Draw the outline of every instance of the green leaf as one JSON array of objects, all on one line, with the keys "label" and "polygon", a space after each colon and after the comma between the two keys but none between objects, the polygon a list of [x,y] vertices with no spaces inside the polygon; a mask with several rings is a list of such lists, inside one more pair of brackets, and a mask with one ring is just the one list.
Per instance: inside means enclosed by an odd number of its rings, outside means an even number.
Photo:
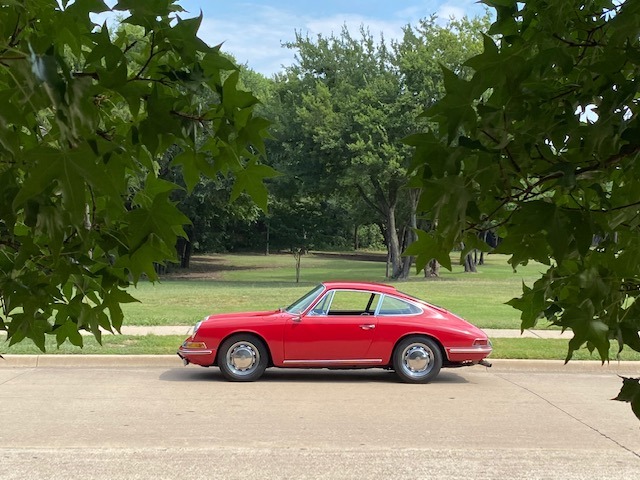
[{"label": "green leaf", "polygon": [[56,325],[53,330],[53,333],[55,333],[58,347],[64,343],[67,339],[74,345],[81,347],[83,346],[83,342],[82,335],[78,332],[78,328],[76,323],[71,320],[67,320],[61,325]]},{"label": "green leaf", "polygon": [[521,331],[535,327],[539,319],[542,318],[543,312],[547,307],[547,300],[545,296],[546,285],[540,280],[535,283],[533,288],[529,288],[523,281],[522,286],[523,293],[521,297],[512,299],[505,303],[521,311]]},{"label": "green leaf", "polygon": [[104,294],[104,298],[103,305],[109,309],[111,323],[114,329],[119,333],[124,319],[123,311],[119,304],[126,303],[140,302],[125,291],[118,288],[114,288]]},{"label": "green leaf", "polygon": [[271,167],[258,164],[256,159],[252,159],[244,169],[236,173],[236,179],[231,196],[231,201],[236,200],[243,191],[250,195],[255,202],[263,211],[267,212],[268,196],[268,191],[262,181],[266,178],[272,178],[281,175]]},{"label": "green leaf", "polygon": [[[130,250],[135,251],[146,241],[148,237],[153,236],[159,241],[163,241],[172,248],[178,236],[185,236],[182,226],[188,224],[189,220],[185,215],[181,213],[173,203],[169,201],[169,193],[165,192],[154,197],[151,205],[147,208],[141,207],[128,212],[127,217],[129,225],[128,235]],[[173,254],[168,257],[166,258],[173,258]]]},{"label": "green leaf", "polygon": [[417,273],[423,270],[432,259],[436,259],[443,267],[449,270],[452,270],[451,260],[449,254],[449,249],[445,247],[441,241],[434,235],[422,230],[414,230],[417,236],[417,240],[408,246],[402,254],[406,256],[416,256],[416,269]]},{"label": "green leaf", "polygon": [[225,80],[222,91],[222,103],[225,110],[229,112],[233,112],[237,109],[244,109],[253,106],[258,103],[258,99],[251,94],[238,89],[239,71],[235,71]]},{"label": "green leaf", "polygon": [[632,410],[638,419],[640,419],[640,378],[633,378],[621,377],[623,380],[623,385],[619,393],[613,400],[624,402],[631,403]]}]

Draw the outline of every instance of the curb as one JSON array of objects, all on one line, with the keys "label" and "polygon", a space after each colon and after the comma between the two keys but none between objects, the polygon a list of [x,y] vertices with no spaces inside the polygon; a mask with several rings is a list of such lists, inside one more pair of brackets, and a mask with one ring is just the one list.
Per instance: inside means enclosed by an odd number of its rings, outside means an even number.
[{"label": "curb", "polygon": [[[46,355],[7,355],[0,362],[0,368],[62,368],[66,367],[81,368],[139,368],[143,367],[164,368],[175,368],[182,367],[182,363],[178,355],[60,355],[56,354]],[[640,372],[640,361],[613,361],[604,365],[597,361],[572,361],[565,365],[563,360],[535,360],[489,359],[493,366],[489,368],[480,366],[470,367],[475,370],[484,369],[489,373],[496,372],[531,372],[582,373],[628,375],[638,376]]]},{"label": "curb", "polygon": [[52,367],[76,367],[80,368],[103,367],[179,367],[183,365],[180,359],[177,355],[108,355],[88,354],[84,355],[80,354],[72,355],[57,354],[45,355],[23,355],[19,354],[15,355],[3,354],[4,360],[0,358],[0,368],[29,368]]},{"label": "curb", "polygon": [[587,360],[573,360],[566,364],[561,360],[541,360],[519,359],[496,359],[488,358],[488,360],[493,366],[487,371],[506,372],[516,371],[537,372],[576,373],[611,374],[620,375],[629,375],[640,376],[640,361],[613,361],[603,364],[599,361]]}]

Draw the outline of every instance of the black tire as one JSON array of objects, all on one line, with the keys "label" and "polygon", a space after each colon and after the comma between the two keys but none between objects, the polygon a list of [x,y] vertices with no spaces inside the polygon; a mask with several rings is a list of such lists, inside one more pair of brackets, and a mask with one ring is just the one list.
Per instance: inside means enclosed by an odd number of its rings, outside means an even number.
[{"label": "black tire", "polygon": [[268,364],[268,351],[263,341],[257,337],[250,334],[238,334],[230,337],[222,343],[218,351],[217,362],[222,374],[227,380],[241,382],[251,382],[260,378],[266,369]]},{"label": "black tire", "polygon": [[427,337],[421,336],[412,336],[404,339],[399,342],[393,352],[393,367],[397,376],[405,383],[428,383],[438,375],[443,363],[443,357],[442,352],[438,344],[433,340]]}]

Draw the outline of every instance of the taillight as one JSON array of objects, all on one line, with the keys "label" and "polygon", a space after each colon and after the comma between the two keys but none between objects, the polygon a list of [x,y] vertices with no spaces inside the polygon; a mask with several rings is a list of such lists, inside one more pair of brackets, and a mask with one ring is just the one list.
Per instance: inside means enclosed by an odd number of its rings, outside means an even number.
[{"label": "taillight", "polygon": [[490,344],[489,340],[487,339],[475,339],[473,343],[473,346],[489,346]]}]

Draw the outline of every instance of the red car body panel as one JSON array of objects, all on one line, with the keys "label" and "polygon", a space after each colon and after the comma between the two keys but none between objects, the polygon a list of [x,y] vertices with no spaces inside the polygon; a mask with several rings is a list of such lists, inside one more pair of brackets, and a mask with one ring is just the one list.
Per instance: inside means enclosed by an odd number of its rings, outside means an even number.
[{"label": "red car body panel", "polygon": [[[204,366],[217,365],[217,349],[226,338],[237,333],[250,333],[264,340],[270,354],[270,365],[278,367],[345,367],[391,367],[393,349],[400,340],[410,335],[428,336],[435,340],[443,351],[446,366],[459,366],[476,364],[488,356],[492,350],[489,340],[483,331],[444,309],[434,306],[398,291],[393,286],[364,282],[325,282],[316,297],[300,312],[281,310],[262,312],[235,313],[212,315],[203,320],[195,332],[183,344],[177,352],[186,362]],[[326,296],[338,291],[365,292],[372,295],[370,305],[375,297],[381,306],[386,297],[405,304],[417,313],[403,314],[383,314],[380,307],[374,312],[317,315],[314,310]]]}]

